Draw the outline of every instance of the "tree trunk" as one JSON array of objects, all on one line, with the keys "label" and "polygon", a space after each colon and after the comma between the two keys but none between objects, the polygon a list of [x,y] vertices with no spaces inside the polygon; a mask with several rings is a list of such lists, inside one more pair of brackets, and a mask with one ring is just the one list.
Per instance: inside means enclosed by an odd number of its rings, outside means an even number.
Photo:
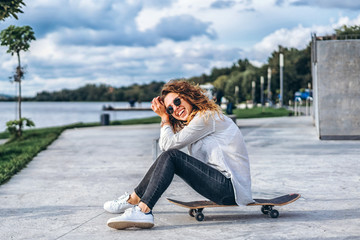
[{"label": "tree trunk", "polygon": [[19,83],[19,93],[18,100],[19,118],[19,125],[18,136],[20,137],[22,134],[22,126],[21,117],[22,119],[21,112],[21,82],[22,74],[20,58],[20,54],[21,53],[17,52],[18,62],[18,67],[16,72],[16,76],[17,80]]}]

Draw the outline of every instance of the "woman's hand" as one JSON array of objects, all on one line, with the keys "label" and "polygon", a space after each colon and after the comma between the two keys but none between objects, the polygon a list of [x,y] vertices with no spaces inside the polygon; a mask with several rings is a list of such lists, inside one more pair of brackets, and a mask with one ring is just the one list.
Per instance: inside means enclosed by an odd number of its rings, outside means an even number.
[{"label": "woman's hand", "polygon": [[151,103],[152,103],[151,107],[154,112],[162,118],[162,120],[168,120],[169,118],[168,114],[166,113],[166,109],[164,103],[161,101],[159,96],[155,98],[154,98]]}]

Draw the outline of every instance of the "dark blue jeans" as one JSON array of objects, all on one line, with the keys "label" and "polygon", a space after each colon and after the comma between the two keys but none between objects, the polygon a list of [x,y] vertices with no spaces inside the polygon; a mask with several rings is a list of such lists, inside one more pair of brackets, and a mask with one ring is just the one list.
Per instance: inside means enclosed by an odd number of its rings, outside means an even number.
[{"label": "dark blue jeans", "polygon": [[161,154],[150,168],[138,186],[134,190],[136,194],[140,197],[141,201],[147,205],[151,209],[153,208],[158,200],[168,187],[172,181],[174,174],[178,175],[181,178],[197,192],[206,198],[218,204],[225,205],[236,205],[233,187],[230,179],[225,177],[221,172],[179,150],[172,149]]}]

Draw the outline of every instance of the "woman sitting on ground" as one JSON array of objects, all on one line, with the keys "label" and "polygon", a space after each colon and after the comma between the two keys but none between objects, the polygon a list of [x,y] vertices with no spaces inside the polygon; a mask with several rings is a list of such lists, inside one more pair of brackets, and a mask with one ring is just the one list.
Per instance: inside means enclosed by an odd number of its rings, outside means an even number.
[{"label": "woman sitting on ground", "polygon": [[[221,109],[211,100],[205,96],[202,89],[185,81],[176,80],[165,84],[159,97],[153,98],[151,109],[161,117],[161,126],[159,144],[160,148],[163,152],[152,165],[132,194],[126,194],[113,201],[109,201],[104,204],[104,210],[113,213],[121,213],[126,210],[124,214],[108,220],[108,226],[117,229],[124,229],[129,227],[150,228],[154,225],[152,210],[156,203],[172,181],[174,174],[178,175],[197,192],[206,198],[220,205],[246,205],[252,202],[250,170],[248,156],[242,135],[236,124],[229,118],[221,113]],[[179,150],[186,146],[188,147],[189,155]]]}]

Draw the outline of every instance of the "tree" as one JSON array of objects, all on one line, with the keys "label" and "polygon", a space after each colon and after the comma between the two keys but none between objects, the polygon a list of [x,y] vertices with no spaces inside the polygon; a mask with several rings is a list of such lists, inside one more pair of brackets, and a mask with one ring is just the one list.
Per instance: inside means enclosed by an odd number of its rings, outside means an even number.
[{"label": "tree", "polygon": [[[11,53],[12,56],[16,53],[18,60],[18,65],[16,69],[16,72],[14,76],[14,80],[19,83],[19,95],[18,99],[19,107],[19,119],[21,119],[21,80],[24,75],[23,69],[21,66],[20,55],[20,51],[24,51],[24,52],[28,51],[30,47],[29,43],[33,40],[36,40],[35,35],[31,27],[29,26],[17,27],[11,24],[8,28],[3,30],[0,34],[0,45],[4,46],[8,46],[7,53]],[[21,136],[22,131],[22,127],[23,126],[19,125],[19,136]]]},{"label": "tree", "polygon": [[21,9],[22,6],[25,6],[25,3],[22,1],[24,0],[1,0],[0,3],[0,20],[4,21],[4,19],[11,16],[15,18],[16,19],[18,19],[17,14],[18,13],[23,13],[23,11]]},{"label": "tree", "polygon": [[223,75],[219,76],[213,83],[214,88],[215,86],[216,91],[220,91],[224,92],[225,90],[226,85],[228,80],[228,76],[226,75]]},{"label": "tree", "polygon": [[[279,51],[274,51],[269,59],[268,58],[269,65],[272,71],[271,84],[271,90],[274,94],[276,92],[280,89],[279,70],[279,56],[280,50],[284,55],[284,66],[283,99],[284,103],[294,99],[294,93],[302,88],[307,88],[309,82],[311,84],[311,61],[310,57],[311,49],[309,44],[306,49],[300,50],[293,48],[288,48],[279,46]],[[273,100],[276,100],[277,95],[273,94]]]},{"label": "tree", "polygon": [[245,60],[239,59],[238,62],[239,67],[239,71],[243,72],[244,71],[250,66],[251,66],[251,64],[248,59],[243,59]]},{"label": "tree", "polygon": [[224,91],[224,95],[225,97],[230,103],[235,104],[238,97],[238,96],[235,95],[235,87],[240,85],[241,83],[241,72],[237,71],[233,71],[229,76],[227,79]]},{"label": "tree", "polygon": [[341,28],[335,29],[336,35],[340,36],[351,35],[360,35],[360,26],[358,25],[350,26],[343,25],[343,26],[339,27]]},{"label": "tree", "polygon": [[224,96],[225,92],[225,88],[228,80],[228,76],[226,75],[220,75],[213,83],[214,88],[215,86],[216,94],[216,103],[219,105],[221,105],[222,97]]}]

